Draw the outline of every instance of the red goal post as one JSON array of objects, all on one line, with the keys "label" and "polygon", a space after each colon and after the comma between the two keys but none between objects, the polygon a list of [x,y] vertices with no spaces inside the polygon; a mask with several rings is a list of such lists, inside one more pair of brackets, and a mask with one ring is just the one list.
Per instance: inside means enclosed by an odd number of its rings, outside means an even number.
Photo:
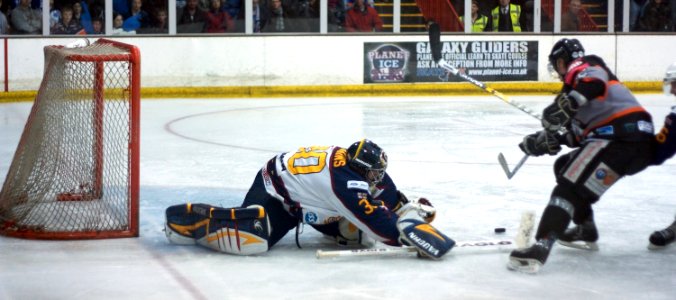
[{"label": "red goal post", "polygon": [[0,193],[0,234],[30,239],[86,239],[134,237],[139,235],[140,86],[140,50],[135,46],[103,38],[90,45],[82,47],[45,46],[45,67],[42,81]]}]

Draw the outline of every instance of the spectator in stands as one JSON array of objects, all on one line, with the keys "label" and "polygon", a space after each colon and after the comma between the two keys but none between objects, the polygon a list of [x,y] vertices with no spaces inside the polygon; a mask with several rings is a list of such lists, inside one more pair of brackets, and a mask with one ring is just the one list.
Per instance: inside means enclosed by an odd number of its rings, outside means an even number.
[{"label": "spectator in stands", "polygon": [[639,19],[638,24],[638,31],[661,32],[673,31],[673,25],[671,21],[671,9],[669,3],[665,0],[649,0],[647,5],[645,6],[643,14]]},{"label": "spectator in stands", "polygon": [[294,1],[289,1],[291,5],[293,13],[292,12],[293,23],[292,28],[293,26],[295,32],[319,32],[319,0],[292,0]]},{"label": "spectator in stands", "polygon": [[89,34],[99,35],[104,34],[103,29],[103,20],[99,18],[94,18],[92,21],[92,32]]},{"label": "spectator in stands", "polygon": [[61,12],[60,8],[55,6],[54,4],[54,0],[50,0],[50,29],[54,27],[60,21],[61,17]]},{"label": "spectator in stands", "polygon": [[521,17],[521,6],[516,4],[511,4],[509,0],[499,0],[499,5],[494,8],[491,13],[491,27],[494,32],[522,32],[520,21]]},{"label": "spectator in stands", "polygon": [[259,4],[259,0],[252,0],[252,5],[253,33],[257,33],[261,32],[262,25],[265,21],[263,17],[266,7],[265,9],[264,5]]},{"label": "spectator in stands", "polygon": [[89,6],[86,1],[77,2],[73,3],[74,18],[80,23],[86,33],[93,33],[92,20],[92,15],[91,17]]},{"label": "spectator in stands", "polygon": [[83,29],[80,23],[79,23],[73,18],[74,13],[73,8],[69,6],[64,6],[61,10],[61,19],[51,30],[51,34],[75,34],[79,32]]},{"label": "spectator in stands", "polygon": [[343,0],[328,0],[328,32],[338,32],[343,31],[343,28],[345,20],[345,4]]},{"label": "spectator in stands", "polygon": [[288,22],[289,16],[282,4],[281,0],[270,0],[269,15],[266,19],[267,21],[261,30],[264,32],[293,32]]},{"label": "spectator in stands", "polygon": [[353,32],[357,31],[362,32],[378,32],[383,30],[383,23],[377,12],[373,7],[366,5],[364,0],[355,0],[352,8],[347,11],[345,25],[345,31],[349,32]]},{"label": "spectator in stands", "polygon": [[126,31],[137,31],[138,29],[148,27],[149,19],[149,15],[143,8],[143,0],[131,0],[130,10],[128,14],[125,18],[122,28]]},{"label": "spectator in stands", "polygon": [[239,14],[240,14],[240,10],[242,3],[243,0],[223,0],[221,10],[223,10],[227,12],[233,21],[238,18]]},{"label": "spectator in stands", "polygon": [[671,10],[671,20],[672,26],[676,32],[676,0],[669,0],[669,2]]},{"label": "spectator in stands", "polygon": [[637,30],[638,26],[638,22],[639,18],[643,15],[644,9],[648,2],[647,0],[630,0],[630,31],[632,31]]},{"label": "spectator in stands", "polygon": [[128,31],[123,28],[124,18],[122,14],[115,12],[113,12],[113,30],[111,34],[114,35],[131,35],[136,34],[135,30]]},{"label": "spectator in stands", "polygon": [[198,0],[187,0],[185,8],[180,9],[177,13],[177,33],[198,33],[203,32],[205,24],[204,12],[200,9],[198,4]]},{"label": "spectator in stands", "polygon": [[580,26],[580,22],[578,14],[582,6],[580,0],[569,0],[568,11],[561,16],[561,31],[564,32],[568,31],[569,32],[575,32],[579,31]]},{"label": "spectator in stands", "polygon": [[154,34],[159,33],[168,33],[168,21],[167,23],[168,16],[167,11],[164,7],[160,7],[155,9],[153,13],[151,22],[149,22],[148,27],[144,28],[140,28],[136,33]]},{"label": "spectator in stands", "polygon": [[[10,28],[6,15],[0,9],[0,35],[4,35],[9,34]],[[2,7],[2,0],[0,0],[0,7]]]},{"label": "spectator in stands", "polygon": [[211,6],[209,11],[205,15],[206,22],[204,32],[209,33],[215,33],[234,32],[234,23],[230,15],[225,11],[221,9],[221,0],[211,0]]},{"label": "spectator in stands", "polygon": [[113,0],[113,11],[123,15],[123,19],[129,12],[129,0]]},{"label": "spectator in stands", "polygon": [[[471,9],[471,16],[472,32],[483,32],[486,30],[488,23],[488,17],[483,15],[479,11],[479,5],[477,0],[472,0]],[[464,16],[460,16],[460,22],[464,24]]]},{"label": "spectator in stands", "polygon": [[10,19],[13,29],[13,33],[20,34],[40,34],[42,27],[42,17],[40,11],[32,9],[30,5],[32,0],[20,0],[18,6],[12,10]]},{"label": "spectator in stands", "polygon": [[72,4],[73,16],[73,20],[81,24],[82,15],[83,11],[82,5],[81,3],[76,1]]}]

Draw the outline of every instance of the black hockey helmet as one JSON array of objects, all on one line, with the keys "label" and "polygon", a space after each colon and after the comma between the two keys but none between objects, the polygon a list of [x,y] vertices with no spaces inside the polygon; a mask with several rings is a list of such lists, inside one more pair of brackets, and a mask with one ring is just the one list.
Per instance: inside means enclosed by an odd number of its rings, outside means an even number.
[{"label": "black hockey helmet", "polygon": [[365,178],[369,184],[376,184],[381,181],[384,177],[387,166],[387,155],[378,145],[367,139],[363,139],[354,143],[347,149],[348,157],[348,163],[349,167],[357,172]]},{"label": "black hockey helmet", "polygon": [[579,40],[573,39],[563,38],[555,43],[549,55],[549,65],[556,67],[556,62],[559,58],[563,59],[567,66],[571,61],[572,61],[585,55],[585,51],[582,45]]}]

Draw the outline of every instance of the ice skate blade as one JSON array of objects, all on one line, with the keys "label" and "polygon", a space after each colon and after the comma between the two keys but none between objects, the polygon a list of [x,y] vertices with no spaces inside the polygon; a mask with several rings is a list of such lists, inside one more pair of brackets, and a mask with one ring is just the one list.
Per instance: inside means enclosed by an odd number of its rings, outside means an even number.
[{"label": "ice skate blade", "polygon": [[665,248],[669,248],[670,244],[671,245],[675,243],[671,243],[663,246],[653,244],[649,242],[647,248],[648,250],[657,251],[664,250]]},{"label": "ice skate blade", "polygon": [[534,259],[530,259],[516,258],[510,257],[510,261],[508,262],[507,267],[509,270],[529,274],[534,274],[538,273],[540,268],[542,265],[538,260]]},{"label": "ice skate blade", "polygon": [[560,240],[556,241],[561,245],[568,247],[573,248],[590,251],[597,251],[600,249],[599,248],[596,242],[586,242],[582,241],[574,242],[568,242]]}]

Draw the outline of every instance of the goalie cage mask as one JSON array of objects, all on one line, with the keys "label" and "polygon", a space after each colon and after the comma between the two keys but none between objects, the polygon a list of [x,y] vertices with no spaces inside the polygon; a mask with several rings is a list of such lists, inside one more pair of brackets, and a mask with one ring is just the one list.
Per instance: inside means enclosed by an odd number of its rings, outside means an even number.
[{"label": "goalie cage mask", "polygon": [[374,185],[380,182],[384,177],[387,166],[387,155],[378,145],[367,139],[362,139],[362,140],[354,143],[347,149],[348,157],[348,165],[354,170],[364,177],[370,185]]}]

